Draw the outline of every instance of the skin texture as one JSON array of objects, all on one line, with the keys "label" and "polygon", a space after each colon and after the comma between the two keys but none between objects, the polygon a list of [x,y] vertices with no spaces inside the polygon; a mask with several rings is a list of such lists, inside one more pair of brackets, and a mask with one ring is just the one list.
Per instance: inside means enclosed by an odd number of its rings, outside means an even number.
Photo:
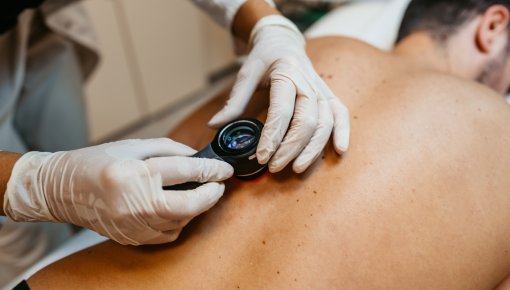
[{"label": "skin texture", "polygon": [[[15,163],[21,156],[21,154],[8,152],[0,152],[0,200],[3,206],[4,196],[6,189],[8,181]],[[2,205],[0,209],[0,215],[5,215]]]},{"label": "skin texture", "polygon": [[[217,206],[192,222],[176,243],[154,247],[128,247],[108,242],[83,251],[47,267],[28,280],[32,289],[104,288],[231,289],[493,289],[510,274],[510,210],[510,179],[506,176],[510,170],[510,111],[502,96],[487,87],[422,65],[404,53],[384,53],[360,42],[341,38],[324,38],[310,41],[308,52],[317,70],[332,89],[350,107],[352,130],[350,150],[340,158],[329,146],[314,166],[301,176],[287,171],[277,175],[266,175],[255,181],[243,182],[233,179],[228,182],[226,193]],[[219,98],[198,111],[170,136],[199,149],[210,141],[214,132],[205,126],[208,119],[224,102]],[[262,109],[268,93],[260,90],[248,115],[264,119]]]}]

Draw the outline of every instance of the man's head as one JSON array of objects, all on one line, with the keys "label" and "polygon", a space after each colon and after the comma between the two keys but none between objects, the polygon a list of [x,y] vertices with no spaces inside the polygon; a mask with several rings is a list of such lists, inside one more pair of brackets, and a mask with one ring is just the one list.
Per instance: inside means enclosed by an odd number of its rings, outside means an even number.
[{"label": "man's head", "polygon": [[416,33],[425,33],[431,37],[438,46],[446,50],[454,67],[454,71],[461,72],[465,76],[478,81],[502,93],[506,92],[510,85],[510,0],[412,0],[406,12],[400,28],[397,43]]}]

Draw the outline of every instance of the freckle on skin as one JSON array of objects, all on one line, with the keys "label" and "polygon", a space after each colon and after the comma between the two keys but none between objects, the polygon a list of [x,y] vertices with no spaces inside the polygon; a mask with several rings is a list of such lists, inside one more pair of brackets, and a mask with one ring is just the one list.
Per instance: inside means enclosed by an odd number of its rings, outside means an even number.
[{"label": "freckle on skin", "polygon": [[280,273],[278,270],[277,272],[278,276]]},{"label": "freckle on skin", "polygon": [[262,244],[266,245],[266,241],[264,240],[263,239]]},{"label": "freckle on skin", "polygon": [[315,194],[317,194],[317,191],[315,190],[312,192]]},{"label": "freckle on skin", "polygon": [[332,79],[334,77],[332,75],[328,75],[327,77],[328,79]]},{"label": "freckle on skin", "polygon": [[299,202],[299,199],[297,199],[296,202]]},{"label": "freckle on skin", "polygon": [[358,119],[358,116],[353,116],[354,119]]}]

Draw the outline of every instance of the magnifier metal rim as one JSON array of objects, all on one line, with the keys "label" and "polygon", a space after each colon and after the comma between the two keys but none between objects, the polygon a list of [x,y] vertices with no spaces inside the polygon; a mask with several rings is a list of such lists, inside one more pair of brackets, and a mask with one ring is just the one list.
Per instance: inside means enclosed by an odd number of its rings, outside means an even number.
[{"label": "magnifier metal rim", "polygon": [[255,146],[255,148],[258,143],[258,141],[251,144],[250,145],[249,147],[240,149],[235,149],[225,148],[224,143],[222,140],[223,135],[231,128],[234,126],[241,126],[243,125],[248,127],[254,130],[254,132],[258,135],[254,136],[257,140],[260,138],[261,132],[258,124],[250,120],[243,119],[243,120],[234,121],[234,122],[229,124],[223,128],[221,130],[218,134],[217,141],[219,148],[228,153],[235,154],[243,154],[249,151]]},{"label": "magnifier metal rim", "polygon": [[235,175],[238,177],[249,177],[257,174],[261,172],[261,171],[266,169],[266,166],[265,165],[263,166],[258,170],[249,174],[239,175]]}]

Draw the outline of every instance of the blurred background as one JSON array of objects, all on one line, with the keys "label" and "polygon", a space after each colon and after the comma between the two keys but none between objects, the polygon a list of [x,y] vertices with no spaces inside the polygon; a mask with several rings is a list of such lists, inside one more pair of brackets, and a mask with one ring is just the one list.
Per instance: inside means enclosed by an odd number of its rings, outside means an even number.
[{"label": "blurred background", "polygon": [[[88,0],[83,2],[97,35],[101,57],[100,65],[86,85],[86,96],[91,143],[97,143],[124,138],[138,138],[162,136],[192,110],[209,99],[234,78],[238,64],[229,32],[219,27],[189,1],[148,0],[153,5],[146,5],[146,1],[126,0]],[[333,4],[322,1],[276,1],[280,9],[303,29],[307,27],[318,19],[334,6],[343,1],[337,1]]]},{"label": "blurred background", "polygon": [[[144,1],[122,0],[89,0],[83,2],[95,29],[100,49],[101,59],[100,65],[86,86],[86,98],[91,142],[96,143],[130,134],[143,135],[164,134],[178,118],[177,111],[181,115],[186,113],[180,110],[194,102],[210,85],[208,80],[235,63],[236,58],[233,52],[231,39],[227,31],[218,26],[188,1],[149,0],[154,5],[146,5]],[[172,115],[174,120],[167,121],[166,127],[159,130],[145,127],[167,115]]]}]

